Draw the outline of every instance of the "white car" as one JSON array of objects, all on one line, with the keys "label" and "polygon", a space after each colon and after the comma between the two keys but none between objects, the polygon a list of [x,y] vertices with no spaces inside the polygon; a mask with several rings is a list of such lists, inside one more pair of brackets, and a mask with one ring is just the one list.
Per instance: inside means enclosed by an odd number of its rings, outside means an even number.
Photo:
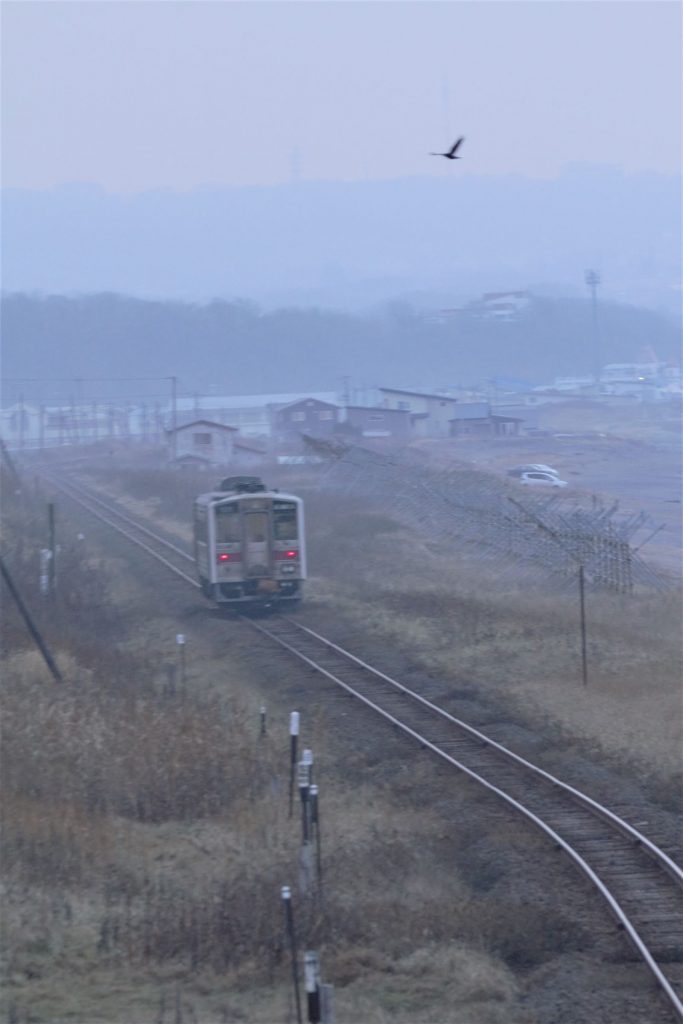
[{"label": "white car", "polygon": [[507,472],[509,476],[520,477],[527,472],[540,472],[552,474],[557,477],[560,474],[554,468],[543,464],[528,464],[519,466]]},{"label": "white car", "polygon": [[536,470],[522,473],[518,480],[522,485],[533,486],[547,486],[563,488],[568,486],[567,482],[561,479],[553,472],[544,472]]}]

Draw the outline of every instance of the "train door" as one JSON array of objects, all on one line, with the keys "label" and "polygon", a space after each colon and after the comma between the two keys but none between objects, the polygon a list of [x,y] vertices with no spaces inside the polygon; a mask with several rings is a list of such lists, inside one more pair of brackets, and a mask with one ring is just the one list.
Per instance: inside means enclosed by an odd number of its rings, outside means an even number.
[{"label": "train door", "polygon": [[199,577],[207,582],[210,578],[210,568],[208,552],[208,545],[209,541],[208,532],[208,523],[207,506],[196,503],[194,507],[194,547],[195,561]]},{"label": "train door", "polygon": [[270,575],[271,571],[269,548],[269,516],[266,510],[248,511],[244,515],[245,533],[244,551],[245,555],[245,575],[251,577],[260,577]]}]

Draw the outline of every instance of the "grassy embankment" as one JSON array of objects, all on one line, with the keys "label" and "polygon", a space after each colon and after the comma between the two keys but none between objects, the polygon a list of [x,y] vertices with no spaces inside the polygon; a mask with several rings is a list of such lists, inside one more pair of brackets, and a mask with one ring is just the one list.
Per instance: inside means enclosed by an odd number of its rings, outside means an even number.
[{"label": "grassy embankment", "polygon": [[[7,502],[3,524],[3,546],[14,573],[60,661],[66,683],[56,687],[29,646],[11,607],[4,616],[5,681],[2,746],[5,1004],[7,1021],[160,1024],[286,1020],[289,997],[288,966],[283,943],[279,886],[297,878],[298,828],[286,813],[286,726],[263,740],[241,681],[219,660],[203,662],[186,690],[142,636],[135,637],[129,592],[125,611],[113,600],[106,567],[85,545],[63,539],[58,599],[46,608],[35,587],[35,553],[41,542],[40,506]],[[479,1024],[530,1020],[519,1006],[520,989],[512,969],[528,969],[586,941],[580,931],[551,912],[500,899],[474,871],[468,879],[454,867],[442,820],[422,805],[419,771],[412,787],[375,788],[337,777],[325,808],[327,845],[325,905],[297,900],[300,933],[306,944],[320,950],[327,976],[336,982],[339,1022],[428,1021]],[[514,831],[500,824],[491,841],[509,849],[519,840]],[[456,846],[479,839],[481,828],[460,822]],[[320,735],[309,726],[314,747]]]}]

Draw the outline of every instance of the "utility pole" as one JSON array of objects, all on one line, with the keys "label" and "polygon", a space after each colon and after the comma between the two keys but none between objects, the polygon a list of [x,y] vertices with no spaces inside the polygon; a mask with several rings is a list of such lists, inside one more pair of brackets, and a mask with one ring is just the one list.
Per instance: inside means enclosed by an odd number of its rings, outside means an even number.
[{"label": "utility pole", "polygon": [[598,393],[600,389],[601,373],[601,359],[598,314],[597,297],[597,287],[601,283],[601,279],[599,275],[595,270],[590,269],[585,272],[585,282],[589,289],[591,295],[593,334],[593,346],[595,386]]},{"label": "utility pole", "polygon": [[27,606],[23,600],[4,561],[0,555],[0,572],[21,615],[53,678],[58,683],[63,683],[63,678],[50,651],[41,634]]},{"label": "utility pole", "polygon": [[170,377],[171,385],[171,422],[172,454],[174,463],[177,458],[177,376]]},{"label": "utility pole", "polygon": [[56,590],[56,555],[57,551],[56,540],[55,513],[55,505],[51,501],[48,505],[48,515],[49,547],[50,555],[48,565],[48,592],[53,598]]},{"label": "utility pole", "polygon": [[587,637],[585,595],[585,576],[584,559],[576,555],[563,541],[561,537],[530,510],[513,498],[508,496],[509,501],[528,516],[531,521],[543,532],[549,535],[568,556],[574,561],[578,568],[580,633],[582,676],[583,686],[588,686]]},{"label": "utility pole", "polygon": [[19,444],[20,450],[24,448],[25,418],[24,397],[22,393],[19,397]]}]

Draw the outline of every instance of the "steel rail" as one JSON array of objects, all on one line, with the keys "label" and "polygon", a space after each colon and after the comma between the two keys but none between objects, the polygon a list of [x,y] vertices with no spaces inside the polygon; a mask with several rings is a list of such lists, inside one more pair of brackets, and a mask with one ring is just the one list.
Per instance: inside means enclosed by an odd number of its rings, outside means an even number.
[{"label": "steel rail", "polygon": [[360,667],[388,683],[403,694],[418,702],[473,736],[478,740],[548,781],[554,786],[562,789],[592,812],[603,818],[645,849],[670,876],[683,887],[683,869],[664,852],[630,824],[600,803],[536,765],[522,757],[409,688],[380,671],[338,645],[288,616],[283,616],[292,626],[306,633]]},{"label": "steel rail", "polygon": [[[683,1021],[683,1003],[621,905],[598,875],[577,850],[554,829],[516,799],[455,758],[440,747],[380,706],[265,626],[252,620],[243,620],[335,683],[398,728],[412,737],[424,748],[428,749],[478,782],[526,817],[569,855],[571,859],[589,879],[607,903],[616,919],[669,1001],[679,1019]],[[586,804],[593,813],[599,810],[609,823],[616,826],[617,822],[651,850],[657,851],[659,861],[678,882],[683,882],[683,872],[670,858],[639,833],[601,805],[480,733],[407,688],[311,630],[284,616],[290,624],[314,637],[366,670],[386,681],[406,695],[429,707],[501,753],[527,768],[532,770]]]},{"label": "steel rail", "polygon": [[[147,544],[136,537],[117,523],[103,514],[72,491],[60,481],[56,481],[47,474],[43,474],[50,484],[60,490],[72,500],[87,510],[90,514],[111,527],[131,542],[145,551],[171,571],[195,588],[200,590],[200,584],[192,577],[174,565]],[[109,512],[131,522],[144,533],[153,537],[157,541],[178,551],[173,545],[144,527],[140,527],[127,517],[111,506],[106,506]],[[187,558],[187,554],[180,552]]]},{"label": "steel rail", "polygon": [[61,486],[63,491],[65,487],[96,503],[122,520],[130,524],[140,531],[176,553],[183,558],[194,564],[195,560],[193,556],[157,534],[120,510],[113,505],[104,501],[89,488],[84,487],[81,483],[77,484],[72,481],[55,481],[53,477],[47,477],[53,485]]},{"label": "steel rail", "polygon": [[[563,849],[605,900],[613,915],[662,990],[679,1020],[683,1021],[683,1003],[624,909],[611,891],[584,857],[548,823],[514,797],[447,752],[434,742],[386,710],[272,630],[251,619],[240,615],[240,620],[270,639],[353,696],[403,732],[494,794],[529,820],[559,848]],[[593,814],[643,848],[677,884],[683,885],[683,872],[679,866],[644,835],[606,807],[491,739],[479,731],[311,629],[286,616],[279,616],[282,622],[322,644],[340,657],[389,684],[404,696],[448,721],[473,738],[562,791]],[[49,478],[51,483],[97,518],[114,529],[197,589],[199,584],[146,544],[72,492],[62,483]],[[87,498],[154,539],[192,561],[189,555],[107,503],[84,492]]]}]

